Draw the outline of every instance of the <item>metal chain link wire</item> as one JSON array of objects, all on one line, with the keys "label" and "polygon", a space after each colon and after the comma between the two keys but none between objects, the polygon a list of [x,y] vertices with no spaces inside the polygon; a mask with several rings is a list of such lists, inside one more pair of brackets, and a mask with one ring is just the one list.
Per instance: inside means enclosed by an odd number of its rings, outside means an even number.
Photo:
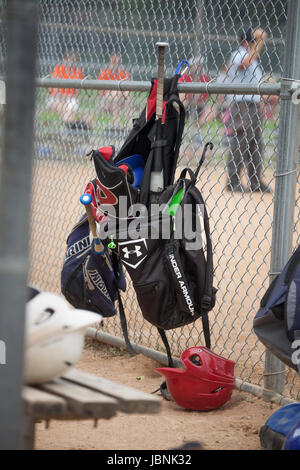
[{"label": "metal chain link wire", "polygon": [[[160,40],[169,42],[165,63],[167,75],[171,76],[181,59],[188,59],[195,72],[193,79],[207,83],[208,92],[210,81],[227,83],[231,79],[228,66],[232,53],[239,48],[239,33],[250,28],[262,28],[269,34],[259,61],[263,71],[263,80],[277,81],[282,73],[287,5],[287,0],[252,0],[238,3],[232,0],[166,0],[97,1],[93,0],[40,0],[41,18],[39,33],[39,78],[52,76],[56,66],[64,63],[64,69],[56,69],[56,78],[65,78],[63,73],[82,80],[95,79],[120,80],[120,91],[74,90],[70,92],[41,88],[37,90],[35,155],[33,181],[30,282],[43,290],[60,292],[60,273],[68,234],[82,213],[78,198],[94,175],[93,165],[86,156],[89,149],[107,145],[121,146],[132,126],[132,119],[138,117],[146,102],[146,93],[121,91],[123,80],[148,80],[156,74],[157,64],[155,43]],[[186,166],[195,168],[204,143],[211,140],[214,144],[214,153],[201,172],[199,186],[208,207],[214,249],[215,283],[218,290],[216,307],[210,314],[213,350],[235,361],[237,377],[254,384],[262,385],[264,365],[264,349],[252,332],[252,322],[262,296],[268,285],[272,224],[273,202],[272,193],[251,190],[251,177],[259,171],[264,182],[273,192],[280,106],[273,97],[267,97],[256,106],[252,119],[244,120],[241,127],[248,140],[235,142],[240,155],[250,149],[249,138],[253,147],[247,160],[233,158],[232,151],[238,116],[234,120],[231,111],[237,101],[237,95],[213,95],[206,93],[183,96],[187,111],[186,122],[178,168]],[[163,351],[156,329],[143,320],[132,285],[128,280],[128,289],[123,296],[131,341]],[[204,343],[200,319],[195,325],[167,332],[173,355],[179,355],[185,348]],[[230,159],[245,189],[242,193],[227,190],[227,165]],[[297,398],[297,378],[291,370],[286,373],[286,394]],[[104,331],[122,337],[119,319],[105,320]],[[293,231],[295,246],[299,238],[299,201],[298,197]],[[260,164],[253,162],[253,151],[263,142],[263,158]],[[1,40],[0,50],[2,71],[5,55],[4,44]],[[261,135],[254,131],[261,128]]]}]

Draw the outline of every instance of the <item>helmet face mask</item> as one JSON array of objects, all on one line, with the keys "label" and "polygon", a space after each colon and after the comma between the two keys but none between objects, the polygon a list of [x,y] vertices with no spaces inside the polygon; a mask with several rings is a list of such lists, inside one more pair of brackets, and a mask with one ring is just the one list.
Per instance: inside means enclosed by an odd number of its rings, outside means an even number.
[{"label": "helmet face mask", "polygon": [[190,361],[197,366],[200,366],[201,365],[201,361],[200,357],[196,354],[195,354],[190,357]]},{"label": "helmet face mask", "polygon": [[193,410],[206,411],[218,408],[227,402],[231,397],[235,382],[234,371],[235,363],[225,358],[214,353],[207,348],[202,347],[198,348],[193,347],[188,349],[181,354],[181,361],[184,365],[184,369],[167,368],[160,368],[155,370],[166,378],[167,386],[170,394],[176,403],[184,408]]}]

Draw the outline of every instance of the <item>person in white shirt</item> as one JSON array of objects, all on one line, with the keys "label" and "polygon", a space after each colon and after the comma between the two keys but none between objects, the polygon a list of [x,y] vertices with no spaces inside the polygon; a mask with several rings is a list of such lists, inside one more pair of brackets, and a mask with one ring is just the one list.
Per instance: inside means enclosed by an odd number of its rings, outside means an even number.
[{"label": "person in white shirt", "polygon": [[[233,105],[231,107],[231,127],[233,131],[230,148],[229,157],[227,164],[228,180],[226,187],[227,190],[237,192],[245,192],[246,190],[241,183],[240,177],[243,166],[247,171],[249,180],[249,184],[251,191],[266,192],[270,192],[268,186],[261,181],[263,143],[261,125],[260,100],[260,95],[236,95]],[[250,29],[241,35],[240,47],[231,56],[229,75],[232,83],[253,83],[258,84],[261,80],[263,76],[263,71],[258,59],[264,48],[267,37],[267,33],[261,29],[257,29],[253,31]]]}]

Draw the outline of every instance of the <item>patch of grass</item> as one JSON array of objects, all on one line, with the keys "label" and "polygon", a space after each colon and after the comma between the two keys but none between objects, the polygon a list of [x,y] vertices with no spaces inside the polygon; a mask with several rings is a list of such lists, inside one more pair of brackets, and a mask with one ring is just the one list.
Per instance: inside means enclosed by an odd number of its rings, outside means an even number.
[{"label": "patch of grass", "polygon": [[160,352],[165,353],[166,353],[166,348],[158,343],[157,342],[155,349]]},{"label": "patch of grass", "polygon": [[117,357],[124,356],[127,354],[127,350],[116,347],[103,343],[99,342],[98,340],[91,337],[86,337],[85,339],[84,346],[84,350],[90,350],[101,351],[101,352],[104,356],[105,357]]},{"label": "patch of grass", "polygon": [[127,351],[125,350],[114,347],[109,347],[107,352],[108,352],[111,357],[125,356],[123,355],[127,354]]},{"label": "patch of grass", "polygon": [[102,343],[92,338],[87,338],[85,345],[85,349],[95,350],[96,351],[100,351],[104,358],[105,357],[120,357],[124,356],[128,354],[127,350],[112,346],[108,345],[109,344]]}]

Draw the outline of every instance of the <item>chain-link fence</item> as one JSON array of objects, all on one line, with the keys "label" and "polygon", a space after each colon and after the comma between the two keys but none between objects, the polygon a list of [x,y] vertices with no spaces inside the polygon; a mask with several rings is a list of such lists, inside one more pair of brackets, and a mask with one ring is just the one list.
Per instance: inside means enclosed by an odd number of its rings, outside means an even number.
[{"label": "chain-link fence", "polygon": [[[156,42],[160,39],[169,43],[166,59],[166,75],[172,75],[181,59],[189,59],[191,66],[186,81],[202,83],[198,91],[182,94],[187,112],[185,128],[178,167],[195,167],[205,141],[214,142],[214,152],[202,171],[199,185],[209,211],[214,251],[215,284],[218,289],[216,306],[210,315],[213,350],[237,362],[236,373],[241,380],[262,386],[265,368],[264,349],[252,332],[252,323],[260,301],[269,283],[274,225],[273,212],[282,102],[279,98],[280,80],[284,74],[284,57],[289,51],[285,49],[288,0],[251,0],[245,2],[201,0],[169,1],[148,0],[102,1],[91,0],[85,1],[41,0],[41,17],[39,37],[39,86],[37,90],[35,153],[33,181],[30,282],[44,290],[60,292],[60,272],[65,252],[67,235],[82,213],[79,197],[89,180],[95,176],[93,166],[86,156],[89,149],[107,145],[121,146],[132,126],[132,119],[138,117],[145,105],[150,78],[156,74]],[[159,351],[162,347],[156,329],[143,320],[130,282],[124,298],[130,338],[134,342]],[[239,68],[237,59],[241,51],[241,34],[248,35],[250,26],[254,35],[259,27],[264,46],[252,66],[252,79]],[[203,342],[200,320],[192,326],[170,331],[168,335],[173,354],[178,355],[186,348]],[[286,388],[284,393],[294,398],[298,397],[297,375],[288,370],[285,375]],[[285,231],[294,234],[293,247],[299,242],[299,197],[296,202],[295,218]],[[122,336],[119,320],[105,320],[104,331],[116,336]],[[80,85],[65,89],[59,81],[52,87],[50,78],[79,80]],[[235,93],[241,83],[250,87],[254,83],[256,92]],[[263,83],[274,84],[274,95],[264,88]],[[6,52],[1,40],[0,51],[2,60]],[[119,85],[108,86],[115,80]],[[217,87],[223,83],[222,93]]]}]

